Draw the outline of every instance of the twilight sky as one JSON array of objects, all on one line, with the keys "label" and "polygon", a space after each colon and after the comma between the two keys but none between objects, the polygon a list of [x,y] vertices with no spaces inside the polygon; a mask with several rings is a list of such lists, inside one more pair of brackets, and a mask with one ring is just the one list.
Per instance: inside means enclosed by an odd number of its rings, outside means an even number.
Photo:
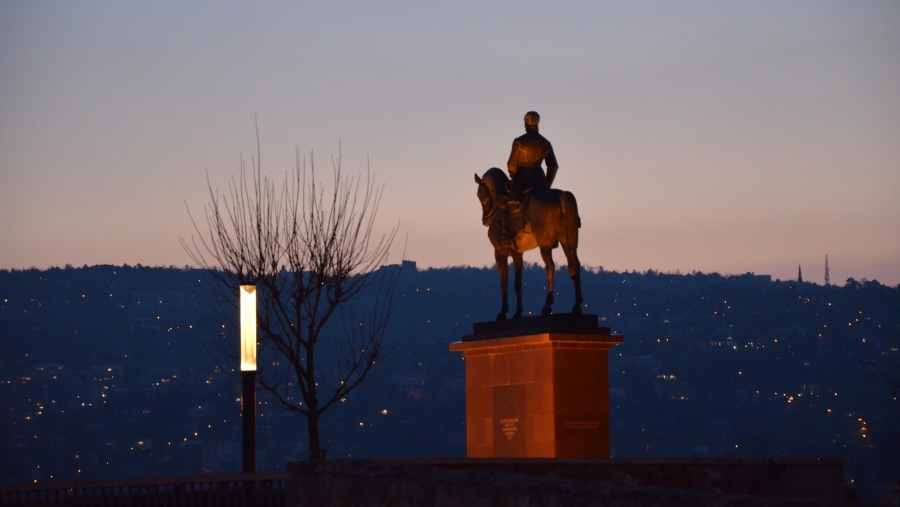
[{"label": "twilight sky", "polygon": [[[222,188],[256,149],[254,118],[258,119],[264,172],[277,178],[295,165],[295,147],[314,160],[320,176],[330,177],[331,160],[341,146],[344,174],[366,172],[367,164],[385,190],[378,221],[386,228],[399,222],[400,232],[391,261],[399,262],[405,241],[406,257],[424,267],[493,265],[472,174],[505,165],[512,139],[521,134],[523,113],[533,108],[542,114],[541,131],[553,144],[561,167],[554,186],[575,192],[583,221],[579,252],[583,265],[608,269],[771,274],[774,278],[795,279],[800,264],[806,280],[823,283],[824,256],[828,252],[832,283],[864,278],[900,284],[900,1],[689,1],[587,2],[395,1],[271,2],[1,2],[0,20],[0,269],[93,264],[187,265],[191,261],[178,242],[193,233],[184,202],[199,216],[208,200],[205,172]],[[541,262],[535,250],[525,260]]]}]

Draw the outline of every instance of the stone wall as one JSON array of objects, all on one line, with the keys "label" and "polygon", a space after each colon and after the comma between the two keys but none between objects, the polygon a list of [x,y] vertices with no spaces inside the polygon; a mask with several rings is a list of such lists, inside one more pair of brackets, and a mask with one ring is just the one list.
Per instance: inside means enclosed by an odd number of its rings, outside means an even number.
[{"label": "stone wall", "polygon": [[837,460],[750,461],[692,460],[651,461],[617,460],[584,461],[550,460],[337,460],[289,463],[286,502],[287,507],[370,506],[424,506],[447,507],[509,506],[522,507],[547,506],[660,506],[681,505],[704,506],[817,506],[844,505],[843,463]]}]

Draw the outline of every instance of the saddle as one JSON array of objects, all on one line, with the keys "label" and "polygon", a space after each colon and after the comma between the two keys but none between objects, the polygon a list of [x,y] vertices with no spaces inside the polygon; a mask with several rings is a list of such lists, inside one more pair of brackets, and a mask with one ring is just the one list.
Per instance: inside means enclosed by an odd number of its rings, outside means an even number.
[{"label": "saddle", "polygon": [[516,239],[517,234],[527,228],[524,217],[524,210],[527,205],[535,188],[528,188],[521,192],[521,198],[517,200],[510,197],[500,197],[497,202],[498,222],[501,228],[501,237],[502,245],[517,250]]}]

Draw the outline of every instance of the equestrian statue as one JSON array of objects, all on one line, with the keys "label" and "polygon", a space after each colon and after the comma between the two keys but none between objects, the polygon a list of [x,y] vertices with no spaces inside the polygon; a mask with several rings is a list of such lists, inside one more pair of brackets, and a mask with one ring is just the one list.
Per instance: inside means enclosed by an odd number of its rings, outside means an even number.
[{"label": "equestrian statue", "polygon": [[[558,168],[551,144],[538,133],[539,115],[532,110],[525,115],[525,134],[514,140],[507,168],[511,179],[499,168],[491,168],[480,177],[475,173],[475,181],[478,185],[477,195],[482,207],[482,222],[488,229],[488,236],[494,248],[495,259],[500,277],[502,304],[496,320],[504,320],[508,311],[508,280],[509,260],[512,256],[515,276],[516,308],[514,319],[522,316],[522,285],[523,253],[539,247],[546,270],[546,299],[541,313],[546,316],[552,313],[555,265],[552,256],[552,250],[561,245],[567,260],[569,274],[575,286],[575,303],[572,309],[573,314],[581,314],[583,302],[580,279],[580,263],[577,256],[578,234],[580,223],[575,197],[571,192],[550,188]],[[542,162],[546,162],[547,172],[542,169]]]}]

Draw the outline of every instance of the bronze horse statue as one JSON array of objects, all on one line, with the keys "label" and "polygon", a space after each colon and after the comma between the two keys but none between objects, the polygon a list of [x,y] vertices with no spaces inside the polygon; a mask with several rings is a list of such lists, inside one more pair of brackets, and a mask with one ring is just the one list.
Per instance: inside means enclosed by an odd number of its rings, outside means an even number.
[{"label": "bronze horse statue", "polygon": [[475,173],[475,182],[479,185],[477,194],[482,207],[482,222],[488,228],[488,236],[494,248],[496,265],[499,272],[502,298],[502,308],[495,319],[504,320],[508,311],[508,259],[512,256],[515,276],[516,308],[514,318],[522,317],[522,285],[523,253],[538,247],[546,268],[547,290],[545,303],[542,309],[542,315],[548,315],[552,313],[555,264],[552,258],[552,250],[560,244],[567,259],[569,274],[575,285],[575,303],[572,309],[572,314],[581,314],[583,302],[580,275],[580,262],[577,256],[578,234],[580,223],[575,197],[571,192],[549,188],[535,188],[522,211],[525,227],[516,234],[514,246],[502,241],[503,226],[499,223],[504,214],[504,204],[509,196],[508,185],[510,181],[505,172],[497,168],[490,168],[481,178]]}]

